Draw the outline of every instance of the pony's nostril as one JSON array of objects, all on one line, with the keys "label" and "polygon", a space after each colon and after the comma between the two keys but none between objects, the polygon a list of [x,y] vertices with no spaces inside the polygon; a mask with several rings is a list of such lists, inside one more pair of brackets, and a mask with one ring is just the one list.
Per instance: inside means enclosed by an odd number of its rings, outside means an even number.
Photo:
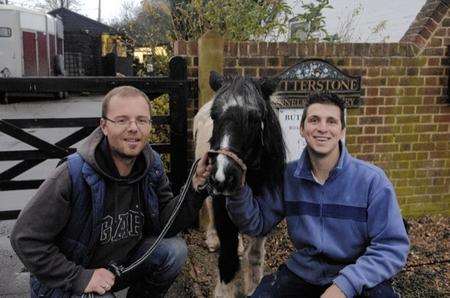
[{"label": "pony's nostril", "polygon": [[214,176],[215,175],[211,175],[210,177],[209,175],[209,182],[213,187],[217,182],[217,181]]},{"label": "pony's nostril", "polygon": [[217,180],[214,176],[215,175],[211,175],[210,178],[210,185],[216,189],[220,188],[221,182]]}]

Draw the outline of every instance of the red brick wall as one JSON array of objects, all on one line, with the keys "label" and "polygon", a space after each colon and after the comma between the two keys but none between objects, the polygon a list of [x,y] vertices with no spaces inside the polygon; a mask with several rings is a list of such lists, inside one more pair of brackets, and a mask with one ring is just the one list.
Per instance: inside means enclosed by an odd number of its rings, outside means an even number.
[{"label": "red brick wall", "polygon": [[[447,100],[450,34],[450,14],[447,6],[440,1],[430,0],[424,7],[400,43],[383,43],[379,44],[357,43],[336,44],[330,43],[306,43],[226,42],[224,48],[224,74],[233,74],[255,76],[270,76],[275,75],[304,58],[318,58],[325,59],[351,75],[362,76],[362,88],[363,106],[347,110],[348,124],[346,142],[348,149],[355,157],[372,162],[384,169],[394,185],[403,214],[413,216],[434,213],[450,214],[450,105]],[[187,57],[190,77],[197,77],[198,62],[197,42],[175,42],[175,54]]]}]

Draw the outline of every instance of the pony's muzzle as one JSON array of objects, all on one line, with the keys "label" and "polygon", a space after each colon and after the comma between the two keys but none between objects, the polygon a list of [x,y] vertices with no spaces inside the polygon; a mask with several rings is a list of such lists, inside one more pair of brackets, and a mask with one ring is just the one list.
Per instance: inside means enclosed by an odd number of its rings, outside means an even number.
[{"label": "pony's muzzle", "polygon": [[223,181],[218,181],[214,176],[210,176],[208,182],[210,194],[213,195],[218,196],[216,195],[225,196],[233,196],[238,194],[240,189],[239,184],[234,181],[238,180],[233,177],[227,177],[227,180]]},{"label": "pony's muzzle", "polygon": [[[212,161],[213,168],[212,173],[209,177],[208,183],[213,195],[218,195],[231,196],[237,194],[242,186],[242,182],[245,178],[245,172],[246,166],[242,167],[241,164],[237,163],[235,159],[229,156],[229,152],[222,155],[222,150],[218,151],[210,150],[209,155]],[[238,157],[233,154],[236,158]]]}]

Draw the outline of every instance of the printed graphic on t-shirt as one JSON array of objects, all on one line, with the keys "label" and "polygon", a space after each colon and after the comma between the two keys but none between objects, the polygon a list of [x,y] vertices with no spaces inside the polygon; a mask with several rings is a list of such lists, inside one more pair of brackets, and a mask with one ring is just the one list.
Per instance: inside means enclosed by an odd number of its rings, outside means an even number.
[{"label": "printed graphic on t-shirt", "polygon": [[139,237],[142,233],[143,220],[143,215],[141,212],[130,210],[125,213],[119,214],[114,218],[109,215],[104,217],[102,221],[100,237],[100,244],[103,245],[112,242],[116,242],[121,240],[128,239],[134,237]]}]

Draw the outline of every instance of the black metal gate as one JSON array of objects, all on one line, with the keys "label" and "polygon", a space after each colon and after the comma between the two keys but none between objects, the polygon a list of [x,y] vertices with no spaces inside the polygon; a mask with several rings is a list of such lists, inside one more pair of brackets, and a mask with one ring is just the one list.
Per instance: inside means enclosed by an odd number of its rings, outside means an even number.
[{"label": "black metal gate", "polygon": [[[151,146],[160,153],[170,153],[170,165],[169,174],[174,192],[178,192],[187,175],[188,160],[187,151],[187,99],[196,97],[196,82],[187,78],[187,70],[186,61],[180,57],[173,57],[170,62],[170,77],[157,78],[125,77],[121,78],[111,77],[86,77],[16,78],[0,79],[0,93],[21,92],[26,91],[36,93],[51,93],[67,91],[78,92],[86,91],[91,92],[106,92],[115,87],[123,85],[131,85],[145,92],[151,100],[163,94],[169,94],[169,116],[152,116],[152,124],[170,124],[170,144],[155,144]],[[18,140],[34,147],[37,150],[7,151],[0,152],[0,161],[22,161],[14,166],[0,173],[0,191],[32,189],[37,188],[45,180],[13,180],[19,175],[48,159],[60,159],[76,151],[72,146],[89,135],[99,124],[99,118],[56,118],[44,119],[0,119],[0,131]],[[47,142],[25,131],[26,128],[58,128],[60,127],[81,127],[77,131],[53,144]],[[21,210],[10,210],[8,211],[0,211],[0,220],[15,219]]]}]

